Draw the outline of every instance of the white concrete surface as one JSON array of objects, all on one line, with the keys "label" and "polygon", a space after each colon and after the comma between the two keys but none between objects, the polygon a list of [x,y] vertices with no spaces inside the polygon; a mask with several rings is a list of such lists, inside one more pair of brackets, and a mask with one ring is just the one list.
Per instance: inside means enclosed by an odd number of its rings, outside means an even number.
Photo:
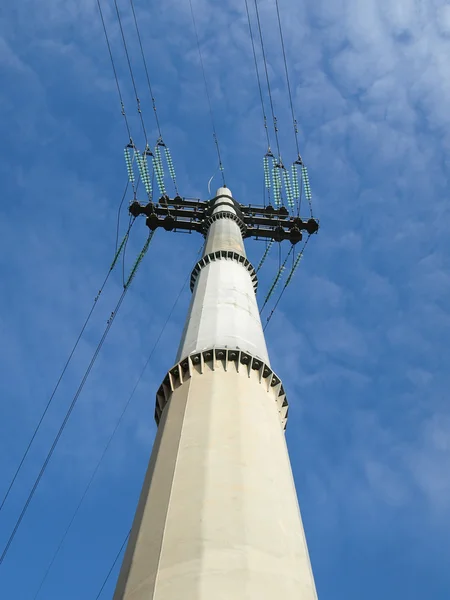
[{"label": "white concrete surface", "polygon": [[[168,388],[167,403],[163,409],[156,438],[113,600],[316,600],[316,593],[283,430],[280,425],[277,387],[272,387],[261,378],[259,371],[238,367],[238,362],[218,361],[194,366],[183,382],[178,378],[178,387]],[[187,322],[178,354],[181,359],[194,352],[214,347],[239,348],[269,362],[251,277],[243,265],[229,259],[221,259],[204,266],[197,279]],[[238,225],[230,219],[218,219],[211,228],[206,243],[206,252],[231,247],[243,254],[243,243]],[[222,189],[217,194],[230,191]]]},{"label": "white concrete surface", "polygon": [[[255,294],[250,275],[244,266],[231,259],[221,259],[206,265],[199,273],[194,290],[176,361],[194,352],[217,346],[244,350],[263,360],[266,364],[270,364]],[[224,218],[213,222],[208,234],[204,251],[204,255],[217,250],[233,250],[245,256],[245,251],[240,229],[237,223],[230,219]],[[235,213],[232,207],[221,204],[216,211],[226,210]],[[220,188],[215,195],[232,194],[227,188]],[[228,201],[223,197],[219,202]]]},{"label": "white concrete surface", "polygon": [[114,600],[316,600],[316,594],[283,431],[280,426],[274,392],[260,383],[257,372],[243,369],[238,373],[233,363],[227,373],[220,366],[214,371],[207,367],[203,374],[196,373],[176,390],[164,411],[134,527],[135,534],[128,547]]}]

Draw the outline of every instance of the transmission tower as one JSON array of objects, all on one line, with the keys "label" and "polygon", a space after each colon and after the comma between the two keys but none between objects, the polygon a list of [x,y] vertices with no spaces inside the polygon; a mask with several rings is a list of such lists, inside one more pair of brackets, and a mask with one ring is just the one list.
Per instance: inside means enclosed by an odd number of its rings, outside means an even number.
[{"label": "transmission tower", "polygon": [[288,415],[288,403],[281,379],[271,368],[256,298],[257,278],[255,270],[245,255],[244,238],[254,237],[298,243],[303,235],[317,233],[319,222],[290,215],[286,208],[260,207],[237,203],[227,187],[221,187],[210,201],[163,197],[156,203],[131,203],[130,212],[134,217],[144,214],[150,231],[160,227],[170,231],[198,231],[206,238],[202,257],[193,268],[190,284],[193,294],[175,364],[168,372],[156,394],[155,417],[158,429],[113,600],[313,600],[317,597],[284,434]]}]

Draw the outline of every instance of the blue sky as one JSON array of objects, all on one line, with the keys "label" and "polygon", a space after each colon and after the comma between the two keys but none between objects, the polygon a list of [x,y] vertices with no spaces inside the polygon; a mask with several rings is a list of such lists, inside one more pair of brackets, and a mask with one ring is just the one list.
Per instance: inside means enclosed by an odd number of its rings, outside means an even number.
[{"label": "blue sky", "polygon": [[[303,157],[309,169],[320,233],[309,245],[303,262],[266,332],[272,363],[285,385],[291,405],[287,439],[320,600],[447,599],[450,586],[450,479],[449,336],[450,332],[449,219],[448,198],[450,159],[450,3],[437,0],[280,0]],[[0,211],[2,293],[0,297],[0,496],[8,484],[107,270],[113,253],[117,210],[126,180],[123,151],[127,138],[95,1],[24,1],[3,7],[0,17],[0,115],[2,204]],[[32,600],[55,549],[201,245],[201,237],[157,232],[0,572],[0,597],[10,600]],[[39,597],[44,600],[94,599],[130,525],[155,431],[153,416],[155,391],[174,358],[190,294],[185,287],[168,327]],[[135,0],[164,137],[172,152],[182,195],[207,197],[207,183],[217,166],[188,0]],[[266,149],[243,0],[220,3],[196,0],[194,4],[228,185],[241,202],[262,201],[262,157]],[[24,468],[0,516],[0,541],[5,542],[122,289],[120,267],[110,280]],[[260,1],[283,156],[294,159],[294,144],[273,1]],[[111,1],[103,4],[134,139],[143,148],[143,139]],[[149,137],[155,142],[157,135],[127,1],[120,0]],[[147,236],[143,221],[135,224],[125,258],[128,270]],[[260,275],[260,290],[267,290],[278,266],[275,252]],[[248,255],[256,264],[264,248],[249,242]],[[117,569],[100,597],[111,598]]]}]

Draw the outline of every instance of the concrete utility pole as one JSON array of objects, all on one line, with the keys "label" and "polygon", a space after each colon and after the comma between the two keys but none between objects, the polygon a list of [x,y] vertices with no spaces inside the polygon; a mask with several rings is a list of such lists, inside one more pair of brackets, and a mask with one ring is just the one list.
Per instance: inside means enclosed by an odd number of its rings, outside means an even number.
[{"label": "concrete utility pole", "polygon": [[210,202],[162,198],[159,203],[143,206],[136,202],[129,207],[132,215],[146,214],[149,228],[188,229],[201,231],[206,237],[203,256],[194,268],[191,280],[193,295],[175,365],[167,374],[157,394],[155,415],[159,426],[113,600],[313,600],[317,597],[284,435],[288,406],[282,382],[271,369],[255,294],[257,282],[255,270],[246,258],[243,238],[251,235],[299,241],[302,229],[314,234],[318,229],[317,221],[289,217],[285,209],[246,207],[233,200],[229,189],[222,187]]}]

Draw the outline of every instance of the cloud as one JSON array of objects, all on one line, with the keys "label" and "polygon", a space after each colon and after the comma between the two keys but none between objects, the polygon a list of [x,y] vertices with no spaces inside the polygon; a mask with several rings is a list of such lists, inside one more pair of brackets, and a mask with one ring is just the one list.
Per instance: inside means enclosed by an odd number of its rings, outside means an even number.
[{"label": "cloud", "polygon": [[[387,558],[374,577],[369,546],[381,561],[393,543],[412,569],[419,564],[428,569],[446,559],[419,550],[448,537],[448,297],[449,84],[447,74],[450,39],[449,6],[441,2],[355,0],[280,2],[301,150],[309,171],[321,228],[266,330],[274,368],[283,380],[291,407],[287,437],[319,586],[327,597],[352,597],[341,580],[326,575],[327,564],[342,573],[354,570],[343,549],[350,545],[363,563],[361,574],[367,580],[366,600],[386,594]],[[0,298],[2,348],[0,466],[4,481],[8,481],[112,259],[117,209],[126,176],[121,154],[127,137],[95,3],[45,1],[45,7],[27,1],[6,10],[0,29],[0,65],[4,82],[1,92],[3,154],[0,166],[4,202],[0,214],[0,234],[5,247],[0,264],[7,292]],[[193,262],[201,239],[158,233],[129,293],[59,447],[12,554],[5,590],[16,584],[18,564],[32,566],[36,582],[88,478]],[[188,3],[170,1],[156,6],[135,2],[163,132],[173,154],[182,194],[203,196],[217,163]],[[261,160],[266,144],[243,2],[219,5],[202,0],[194,3],[215,120],[228,181],[236,197],[246,203],[262,201]],[[97,484],[78,523],[64,562],[81,566],[94,590],[97,573],[84,562],[104,557],[117,541],[111,524],[128,526],[154,431],[154,392],[174,358],[189,295],[186,291],[104,464]],[[79,382],[122,287],[120,264],[104,293],[9,507],[0,534],[5,535]],[[283,158],[289,163],[296,153],[273,2],[259,2]],[[144,139],[112,3],[102,2],[129,121],[136,143],[142,148]],[[157,134],[131,14],[123,1],[124,25],[150,139],[153,144]],[[126,274],[147,237],[143,221],[137,221],[127,251]],[[279,262],[275,252],[260,273],[261,298],[268,289]],[[53,574],[45,598],[60,597],[61,575]],[[262,253],[260,244],[248,242],[249,257],[256,265]],[[79,598],[90,594],[80,581],[68,593]],[[274,146],[268,95],[263,96]],[[427,572],[416,589],[426,588]],[[326,594],[328,579],[336,588]],[[77,536],[90,540],[89,549]],[[411,530],[417,537],[412,551]]]}]

